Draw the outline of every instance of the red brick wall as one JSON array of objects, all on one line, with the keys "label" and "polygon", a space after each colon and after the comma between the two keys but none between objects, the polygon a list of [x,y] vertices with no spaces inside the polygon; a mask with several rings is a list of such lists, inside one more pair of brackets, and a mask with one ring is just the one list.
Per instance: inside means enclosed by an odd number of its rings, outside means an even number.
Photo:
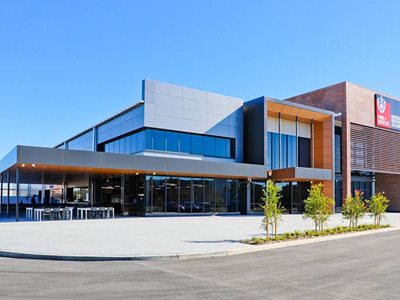
[{"label": "red brick wall", "polygon": [[385,194],[389,199],[390,200],[389,207],[389,211],[400,211],[400,175],[386,174],[376,173],[375,180],[376,178],[376,192],[385,192]]}]

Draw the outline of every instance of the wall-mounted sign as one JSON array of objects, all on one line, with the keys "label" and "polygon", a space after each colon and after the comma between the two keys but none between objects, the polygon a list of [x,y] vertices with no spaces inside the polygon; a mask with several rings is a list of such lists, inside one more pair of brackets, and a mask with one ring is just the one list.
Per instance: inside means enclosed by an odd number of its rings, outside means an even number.
[{"label": "wall-mounted sign", "polygon": [[375,122],[377,127],[387,128],[396,130],[400,131],[400,101],[395,100],[381,95],[375,94]]}]

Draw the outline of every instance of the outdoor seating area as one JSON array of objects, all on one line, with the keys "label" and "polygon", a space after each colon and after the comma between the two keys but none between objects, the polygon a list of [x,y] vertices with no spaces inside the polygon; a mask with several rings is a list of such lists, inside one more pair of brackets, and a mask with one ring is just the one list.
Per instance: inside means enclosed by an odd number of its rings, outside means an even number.
[{"label": "outdoor seating area", "polygon": [[[26,207],[26,218],[31,219],[37,221],[43,221],[48,220],[52,221],[59,220],[73,220],[74,216],[77,219],[107,219],[115,217],[114,208],[112,207],[54,207]],[[73,214],[76,209],[76,215]]]}]

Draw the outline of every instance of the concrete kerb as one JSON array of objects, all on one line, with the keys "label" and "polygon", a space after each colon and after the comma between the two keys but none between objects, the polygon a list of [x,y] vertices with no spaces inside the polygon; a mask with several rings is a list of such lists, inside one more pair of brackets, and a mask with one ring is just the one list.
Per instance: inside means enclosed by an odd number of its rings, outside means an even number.
[{"label": "concrete kerb", "polygon": [[178,260],[202,258],[220,257],[244,254],[270,250],[296,246],[349,238],[387,232],[396,231],[400,230],[400,227],[388,227],[390,228],[377,229],[350,233],[346,233],[328,236],[316,237],[280,242],[262,245],[255,245],[251,248],[241,248],[229,250],[209,252],[175,254],[143,255],[125,255],[113,256],[63,255],[39,253],[23,253],[4,250],[0,250],[0,257],[24,259],[50,260],[69,261],[134,261],[157,260]]}]

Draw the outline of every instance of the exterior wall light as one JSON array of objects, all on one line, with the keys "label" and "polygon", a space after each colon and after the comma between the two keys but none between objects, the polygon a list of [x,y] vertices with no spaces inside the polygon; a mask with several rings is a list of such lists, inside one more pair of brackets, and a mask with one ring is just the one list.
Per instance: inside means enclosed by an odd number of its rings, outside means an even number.
[{"label": "exterior wall light", "polygon": [[137,173],[136,171],[136,175],[139,175],[138,171]]},{"label": "exterior wall light", "polygon": [[153,172],[153,175],[156,175],[156,172]]},{"label": "exterior wall light", "polygon": [[268,173],[268,177],[271,177],[272,175],[272,170],[269,170]]},{"label": "exterior wall light", "polygon": [[25,166],[24,162],[21,166],[22,167],[24,168]]},{"label": "exterior wall light", "polygon": [[37,166],[34,164],[32,164],[32,167],[35,168]]}]

